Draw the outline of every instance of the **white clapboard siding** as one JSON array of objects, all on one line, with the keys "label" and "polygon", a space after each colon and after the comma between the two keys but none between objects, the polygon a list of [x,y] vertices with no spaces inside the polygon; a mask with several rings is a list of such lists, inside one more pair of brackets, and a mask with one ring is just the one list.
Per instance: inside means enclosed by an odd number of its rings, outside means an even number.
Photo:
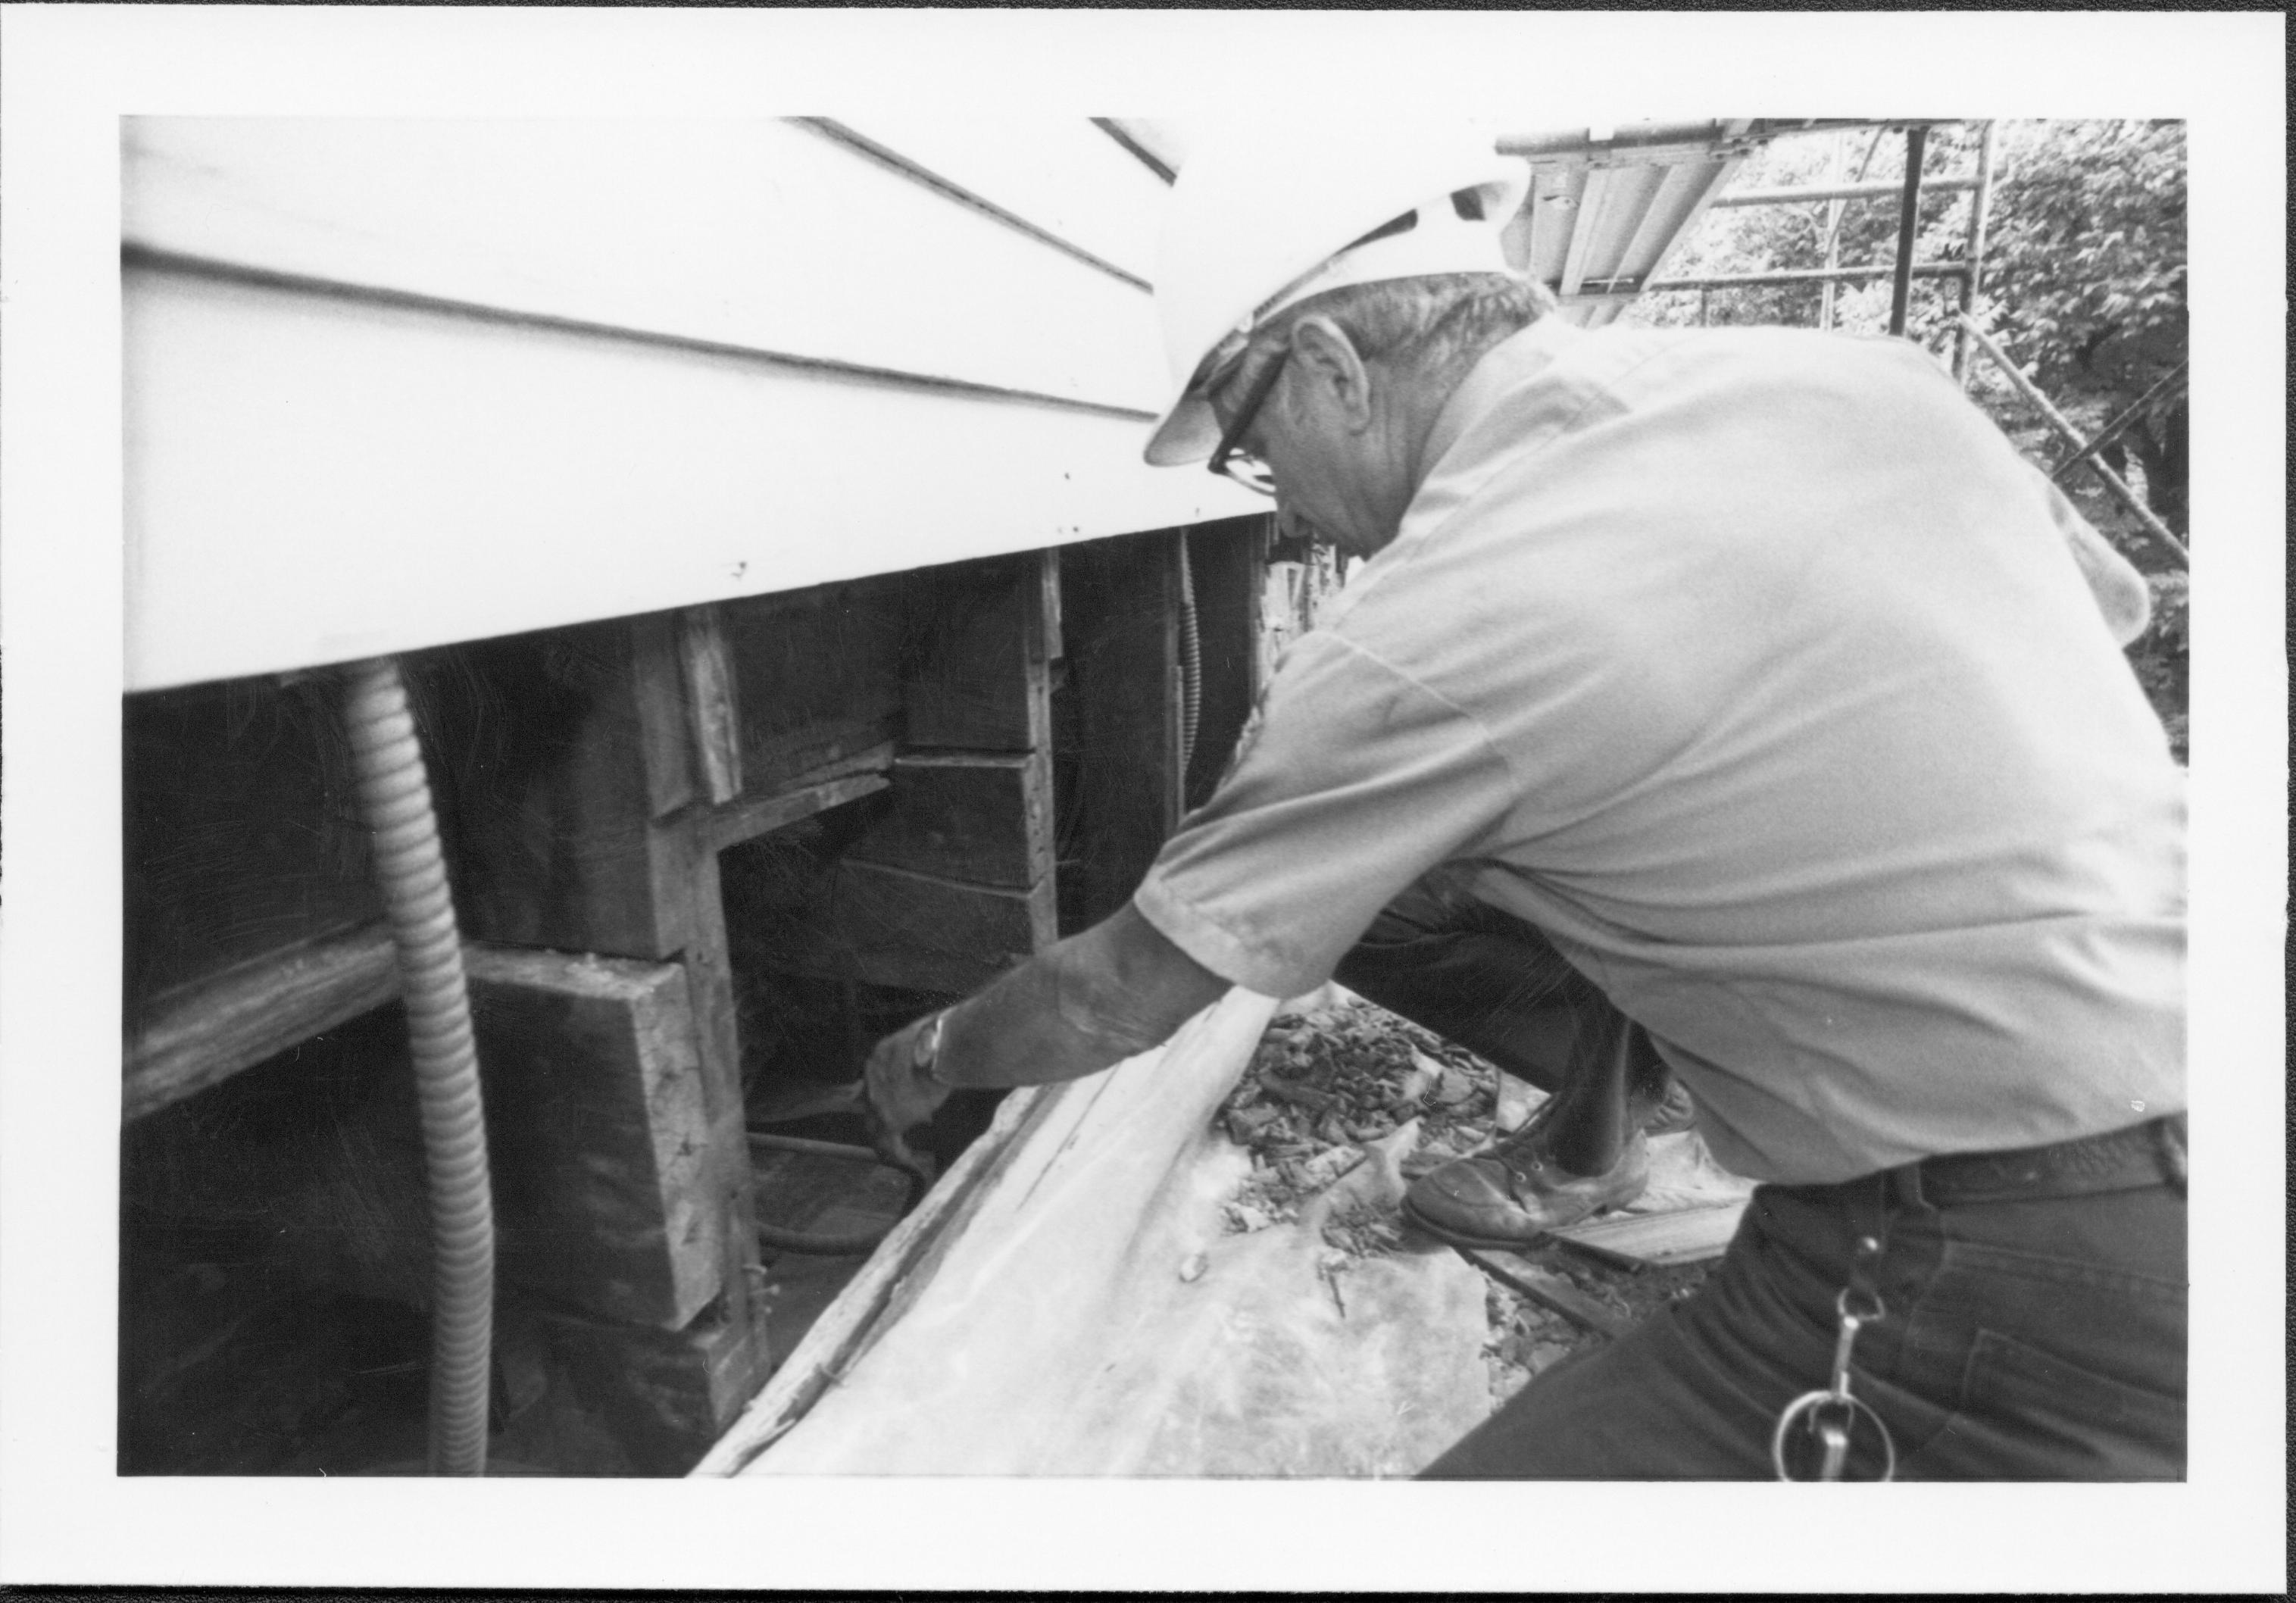
[{"label": "white clapboard siding", "polygon": [[1168,186],[1150,168],[1103,133],[1097,142],[1052,135],[1043,116],[1000,115],[952,117],[943,113],[873,112],[836,120],[858,136],[903,155],[931,173],[1144,281],[1153,281],[1159,217]]},{"label": "white clapboard siding", "polygon": [[[123,169],[124,237],[130,247],[485,306],[1152,410],[1165,380],[1148,292],[796,121],[129,119]],[[1084,118],[1043,120],[1046,132],[1127,183],[1140,163]]]},{"label": "white clapboard siding", "polygon": [[1262,510],[1267,503],[1200,470],[1148,468],[1139,418],[814,371],[739,355],[131,266],[127,272],[127,688],[142,689],[296,668]]},{"label": "white clapboard siding", "polygon": [[1151,297],[1138,280],[1166,188],[1136,156],[1085,117],[967,123],[910,119],[685,121],[129,119],[125,136],[128,687],[145,690],[655,610],[1266,509],[1201,471],[1146,469],[1137,456],[1165,385]]}]

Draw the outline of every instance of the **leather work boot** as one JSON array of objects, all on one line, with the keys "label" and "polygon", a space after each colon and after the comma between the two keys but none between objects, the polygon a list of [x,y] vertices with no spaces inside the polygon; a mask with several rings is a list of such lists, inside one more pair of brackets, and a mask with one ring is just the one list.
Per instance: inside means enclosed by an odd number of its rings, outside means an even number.
[{"label": "leather work boot", "polygon": [[1661,1097],[1655,1106],[1640,1113],[1639,1125],[1643,1131],[1652,1136],[1677,1133],[1694,1128],[1696,1109],[1688,1093],[1678,1081],[1669,1076]]},{"label": "leather work boot", "polygon": [[1537,1121],[1483,1155],[1458,1159],[1424,1174],[1407,1189],[1402,1209],[1408,1219],[1438,1237],[1458,1245],[1508,1249],[1531,1244],[1554,1229],[1577,1223],[1599,1210],[1631,1202],[1645,1189],[1649,1173],[1648,1139],[1639,1128],[1629,1137],[1616,1164],[1606,1174],[1587,1177],[1573,1175],[1557,1166],[1534,1138],[1540,1129]]}]

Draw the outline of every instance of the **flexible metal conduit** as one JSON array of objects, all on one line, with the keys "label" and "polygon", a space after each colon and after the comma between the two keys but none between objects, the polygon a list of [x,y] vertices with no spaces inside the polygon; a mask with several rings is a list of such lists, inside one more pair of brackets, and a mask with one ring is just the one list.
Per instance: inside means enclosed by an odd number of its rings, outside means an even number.
[{"label": "flexible metal conduit", "polygon": [[487,1456],[494,1273],[494,1233],[484,1118],[461,947],[422,759],[397,661],[384,657],[349,665],[345,711],[362,815],[373,834],[375,872],[396,947],[422,1116],[433,1247],[432,1352],[429,1403],[429,1468],[436,1476],[482,1476]]},{"label": "flexible metal conduit", "polygon": [[1184,531],[1177,538],[1177,571],[1180,631],[1179,650],[1183,685],[1180,764],[1184,793],[1193,755],[1200,718],[1201,690],[1201,651],[1199,622],[1186,538]]}]

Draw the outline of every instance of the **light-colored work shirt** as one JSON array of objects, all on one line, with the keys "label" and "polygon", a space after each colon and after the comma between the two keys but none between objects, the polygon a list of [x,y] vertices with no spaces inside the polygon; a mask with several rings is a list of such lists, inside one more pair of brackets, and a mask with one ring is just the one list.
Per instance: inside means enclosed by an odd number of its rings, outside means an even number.
[{"label": "light-colored work shirt", "polygon": [[1388,901],[1431,867],[1464,864],[1475,895],[1532,924],[1651,1035],[1698,1101],[1701,1129],[1721,1162],[1755,1180],[1822,1184],[1942,1152],[2010,1149],[2112,1130],[2184,1107],[2184,784],[2163,735],[2067,549],[2056,494],[1925,355],[1906,342],[1781,330],[1581,332],[1549,317],[1487,354],[1445,406],[1429,445],[1431,469],[1391,544],[1358,570],[1326,620],[1287,652],[1221,787],[1167,845],[1134,899],[1142,915],[1200,963],[1231,982],[1281,997],[1318,985]]}]

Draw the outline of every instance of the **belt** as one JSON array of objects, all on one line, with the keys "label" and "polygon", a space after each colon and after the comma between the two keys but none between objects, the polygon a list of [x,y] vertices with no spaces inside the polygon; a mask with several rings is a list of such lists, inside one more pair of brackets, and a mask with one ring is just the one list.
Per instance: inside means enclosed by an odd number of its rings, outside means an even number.
[{"label": "belt", "polygon": [[2022,1149],[1933,1156],[1885,1173],[1903,1187],[1906,1180],[1931,1206],[2074,1196],[2169,1184],[2181,1194],[2186,1179],[2186,1118],[2180,1112],[2106,1133]]}]

